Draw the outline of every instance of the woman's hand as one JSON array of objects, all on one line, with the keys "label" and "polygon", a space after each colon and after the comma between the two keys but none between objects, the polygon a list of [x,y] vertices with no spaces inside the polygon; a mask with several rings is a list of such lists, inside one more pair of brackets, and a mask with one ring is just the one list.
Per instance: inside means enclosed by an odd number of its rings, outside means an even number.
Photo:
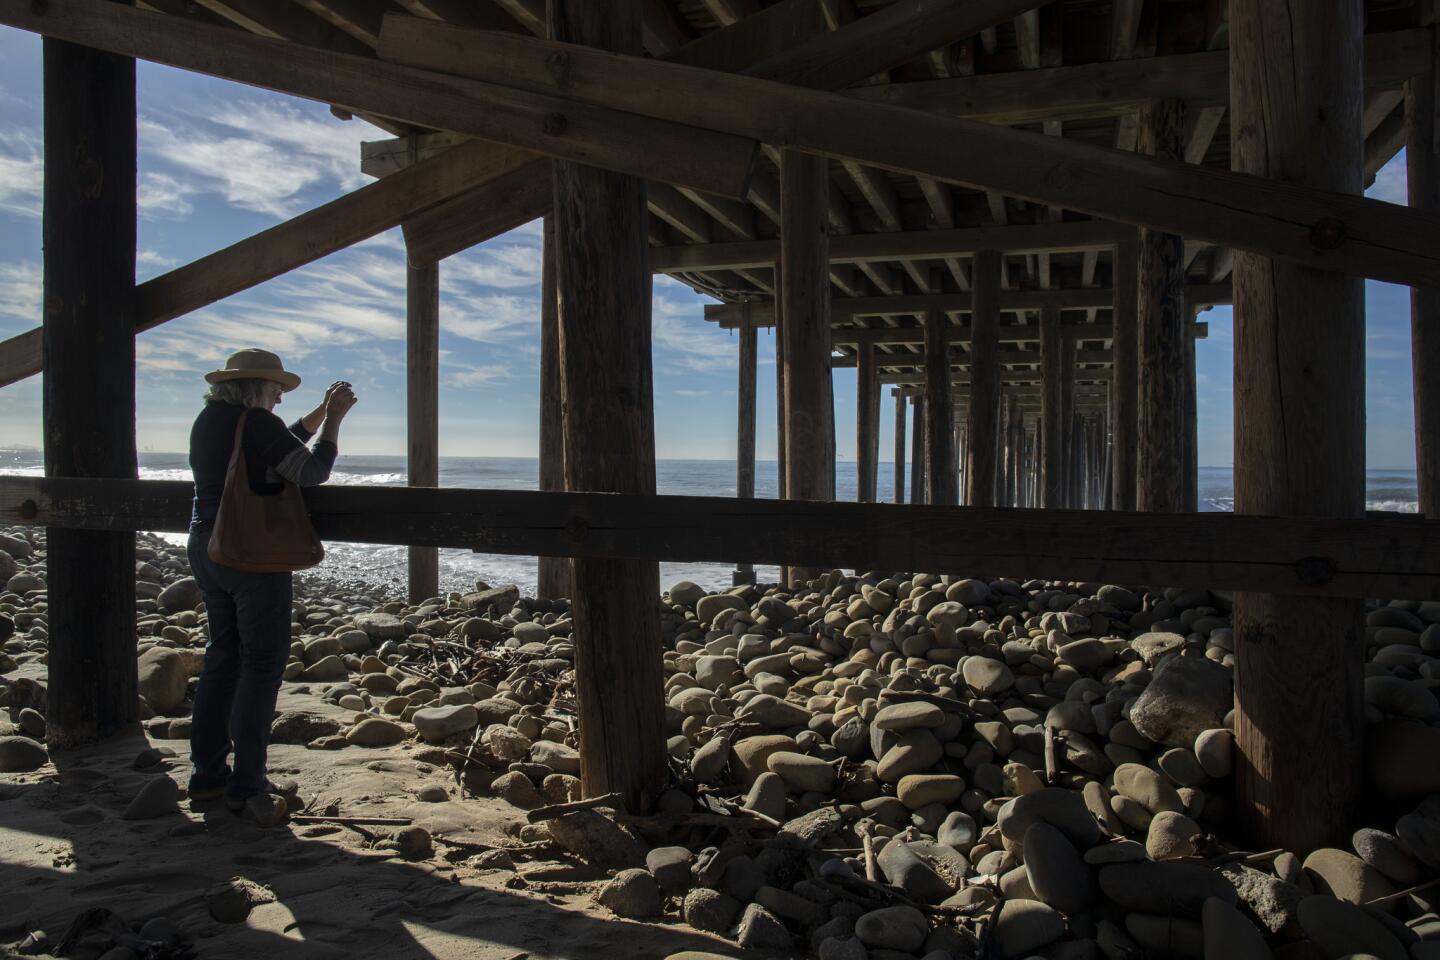
[{"label": "woman's hand", "polygon": [[326,419],[340,421],[358,401],[350,383],[341,381],[334,384],[327,391],[324,404]]},{"label": "woman's hand", "polygon": [[331,400],[335,393],[343,387],[349,387],[349,383],[342,381],[335,381],[326,390],[322,401],[312,411],[301,418],[301,423],[305,430],[312,434],[318,431],[327,414]]}]

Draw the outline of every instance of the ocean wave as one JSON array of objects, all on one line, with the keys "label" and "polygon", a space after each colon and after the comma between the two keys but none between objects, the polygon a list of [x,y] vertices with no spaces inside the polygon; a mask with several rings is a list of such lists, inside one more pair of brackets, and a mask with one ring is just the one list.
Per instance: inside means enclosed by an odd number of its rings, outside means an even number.
[{"label": "ocean wave", "polygon": [[[1367,500],[1366,505],[1366,511],[1409,513],[1418,513],[1418,500],[1393,499]],[[1234,512],[1234,497],[1211,497],[1201,500],[1201,512]]]}]

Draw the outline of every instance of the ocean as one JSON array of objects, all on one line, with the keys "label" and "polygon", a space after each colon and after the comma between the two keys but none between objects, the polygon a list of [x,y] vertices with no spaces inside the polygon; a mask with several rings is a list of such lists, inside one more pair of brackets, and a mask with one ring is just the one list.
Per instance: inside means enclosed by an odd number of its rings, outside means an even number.
[{"label": "ocean", "polygon": [[[325,560],[313,573],[340,581],[359,581],[402,591],[406,574],[406,548],[401,546],[330,543]],[[516,583],[524,591],[534,590],[537,575],[535,558],[482,554],[460,549],[441,550],[441,587],[443,591],[473,589],[477,579],[491,584]],[[440,486],[501,489],[537,489],[538,465],[534,458],[441,457]],[[660,460],[657,464],[657,487],[660,494],[707,496],[735,496],[735,462],[718,460]],[[1414,470],[1375,469],[1367,472],[1367,509],[1415,513],[1418,499]],[[405,459],[399,456],[342,456],[332,474],[331,483],[400,486],[405,484]],[[1233,509],[1233,478],[1231,468],[1201,467],[1197,484],[1202,511],[1229,511]],[[688,578],[710,589],[730,586],[732,567],[727,564],[661,564],[661,587]],[[145,453],[141,457],[141,479],[191,480],[185,455]],[[0,451],[0,474],[43,475],[38,451]],[[776,463],[762,460],[756,464],[756,496],[764,499],[777,497]],[[837,467],[837,498],[855,500],[857,483],[855,463],[846,461]],[[878,464],[878,496],[884,503],[893,500],[894,478],[892,464]],[[763,581],[779,577],[775,567],[759,566],[756,575]],[[165,534],[175,542],[183,542],[183,535]]]}]

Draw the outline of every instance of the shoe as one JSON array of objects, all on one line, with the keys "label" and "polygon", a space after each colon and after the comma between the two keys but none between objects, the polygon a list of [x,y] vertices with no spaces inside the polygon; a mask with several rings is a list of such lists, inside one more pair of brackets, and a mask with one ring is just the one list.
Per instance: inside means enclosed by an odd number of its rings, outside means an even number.
[{"label": "shoe", "polygon": [[285,797],[266,793],[261,793],[242,799],[226,797],[226,804],[232,812],[263,827],[277,826],[286,822],[289,817],[289,809]]},{"label": "shoe", "polygon": [[187,791],[188,799],[193,802],[204,802],[219,799],[224,796],[224,792],[223,787],[219,786],[210,787],[190,788]]}]

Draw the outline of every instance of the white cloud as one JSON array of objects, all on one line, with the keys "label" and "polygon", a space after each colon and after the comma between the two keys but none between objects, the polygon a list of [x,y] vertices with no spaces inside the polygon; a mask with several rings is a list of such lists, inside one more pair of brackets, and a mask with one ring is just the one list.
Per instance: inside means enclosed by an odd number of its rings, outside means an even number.
[{"label": "white cloud", "polygon": [[666,360],[696,372],[736,368],[738,361],[738,346],[715,325],[704,322],[699,303],[683,304],[656,296],[652,309],[652,337],[655,348],[670,351],[673,355]]},{"label": "white cloud", "polygon": [[537,298],[503,294],[476,293],[467,295],[454,295],[442,298],[441,309],[441,326],[443,331],[466,339],[483,342],[501,342],[527,333],[533,336],[538,332],[540,303]]},{"label": "white cloud", "polygon": [[0,317],[17,319],[33,326],[41,323],[42,268],[38,262],[21,260],[10,262],[0,262]]},{"label": "white cloud", "polygon": [[671,392],[677,396],[693,398],[708,396],[711,394],[711,390],[695,389],[675,389]]},{"label": "white cloud", "polygon": [[178,260],[150,249],[139,249],[137,253],[137,267],[146,267],[164,270],[170,269],[178,265]]},{"label": "white cloud", "polygon": [[140,215],[146,219],[181,219],[192,213],[193,207],[188,198],[197,192],[193,186],[169,175],[146,170],[141,174],[137,187],[137,201]]},{"label": "white cloud", "polygon": [[39,136],[24,130],[0,131],[0,211],[29,218],[39,218],[42,209],[43,159]]},{"label": "white cloud", "polygon": [[462,368],[446,377],[447,385],[458,388],[466,388],[480,386],[510,377],[510,370],[506,365],[496,363],[479,365],[467,364],[453,364]]},{"label": "white cloud", "polygon": [[537,285],[541,282],[542,262],[542,251],[539,244],[500,243],[491,242],[448,260],[441,266],[442,290],[460,290],[466,283],[507,289]]}]

